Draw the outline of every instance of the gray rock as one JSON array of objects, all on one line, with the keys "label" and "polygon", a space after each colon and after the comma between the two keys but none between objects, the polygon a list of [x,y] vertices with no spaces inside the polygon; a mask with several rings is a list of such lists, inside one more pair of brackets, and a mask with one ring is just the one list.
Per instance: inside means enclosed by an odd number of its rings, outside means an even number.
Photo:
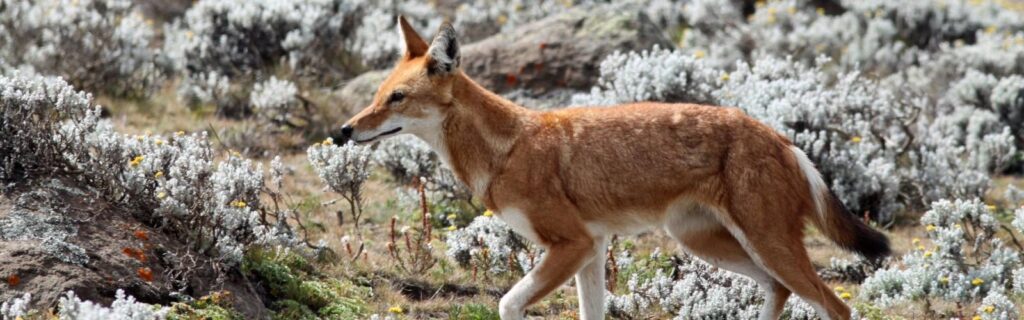
[{"label": "gray rock", "polygon": [[463,51],[462,66],[466,73],[490,90],[501,93],[519,89],[538,95],[557,89],[589,90],[598,80],[600,63],[607,55],[616,51],[634,51],[648,49],[656,45],[666,48],[674,46],[664,33],[638,7],[627,5],[603,5],[578,7],[521,27],[510,32],[502,33],[466,46]]},{"label": "gray rock", "polygon": [[346,109],[340,114],[347,119],[370,104],[377,89],[390,73],[390,70],[378,70],[366,72],[350,80],[339,90],[332,93],[332,100],[338,103],[340,108]]}]

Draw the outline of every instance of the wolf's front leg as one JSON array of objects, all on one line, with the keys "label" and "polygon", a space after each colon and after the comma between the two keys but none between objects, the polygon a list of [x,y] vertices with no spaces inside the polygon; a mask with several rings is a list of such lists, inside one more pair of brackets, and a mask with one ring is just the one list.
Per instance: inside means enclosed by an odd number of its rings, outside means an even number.
[{"label": "wolf's front leg", "polygon": [[525,319],[525,309],[530,305],[538,301],[555,289],[566,282],[570,277],[578,271],[583,264],[591,261],[595,256],[595,248],[597,244],[594,240],[588,237],[582,237],[572,240],[568,239],[549,245],[542,261],[521,280],[513,286],[509,292],[503,296],[499,304],[499,312],[502,320],[514,320]]}]

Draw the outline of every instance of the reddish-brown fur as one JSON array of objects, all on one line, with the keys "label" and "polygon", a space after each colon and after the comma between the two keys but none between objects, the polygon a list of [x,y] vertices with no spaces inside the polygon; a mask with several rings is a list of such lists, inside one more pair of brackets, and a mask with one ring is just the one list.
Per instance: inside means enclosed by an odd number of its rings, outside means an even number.
[{"label": "reddish-brown fur", "polygon": [[[826,226],[837,225],[827,233],[854,247],[858,237],[843,228],[834,208],[825,208],[826,218],[819,217],[814,193],[828,190],[812,190],[788,139],[737,109],[686,104],[640,103],[598,108],[572,108],[543,112],[522,108],[480,87],[457,68],[446,75],[427,72],[435,62],[426,45],[404,21],[399,21],[407,43],[407,53],[379,89],[373,104],[348,121],[358,141],[372,140],[374,132],[389,129],[379,127],[399,116],[407,124],[437,120],[436,133],[424,128],[414,133],[433,143],[460,179],[473,188],[479,198],[502,217],[506,211],[524,216],[537,242],[548,249],[548,258],[502,301],[502,318],[516,318],[520,308],[538,301],[585,266],[603,267],[603,241],[619,227],[663,226],[690,252],[720,266],[751,276],[771,293],[765,315],[776,318],[791,290],[821,309],[826,317],[848,319],[850,310],[817,277],[802,242],[805,219]],[[407,97],[398,103],[388,103],[388,97],[398,89]],[[581,310],[589,318],[599,318],[595,310]]]}]

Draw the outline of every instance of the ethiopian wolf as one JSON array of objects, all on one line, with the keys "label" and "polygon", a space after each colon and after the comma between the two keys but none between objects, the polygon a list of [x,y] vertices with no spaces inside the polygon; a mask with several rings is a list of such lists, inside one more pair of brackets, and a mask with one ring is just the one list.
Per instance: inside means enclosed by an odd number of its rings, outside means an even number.
[{"label": "ethiopian wolf", "polygon": [[483,202],[518,233],[548,250],[542,261],[499,301],[501,319],[524,319],[526,309],[575,276],[581,319],[604,319],[605,247],[611,235],[636,233],[656,227],[663,229],[688,252],[718,266],[753,278],[768,294],[760,318],[777,319],[791,292],[811,304],[824,319],[849,319],[851,310],[817,276],[801,240],[807,219],[838,245],[873,259],[889,254],[888,239],[852,215],[834,195],[806,155],[781,134],[734,108],[688,104],[638,103],[598,108],[572,108],[543,112],[523,108],[481,87],[460,70],[460,49],[453,26],[446,23],[428,45],[401,16],[398,24],[405,43],[405,53],[373,97],[373,102],[342,126],[342,137],[364,144],[402,133],[410,133],[426,141]]}]

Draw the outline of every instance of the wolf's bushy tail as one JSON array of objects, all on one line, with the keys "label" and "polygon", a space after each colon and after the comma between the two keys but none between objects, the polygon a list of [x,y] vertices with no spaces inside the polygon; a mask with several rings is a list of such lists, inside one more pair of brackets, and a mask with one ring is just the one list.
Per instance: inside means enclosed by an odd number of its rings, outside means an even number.
[{"label": "wolf's bushy tail", "polygon": [[832,191],[827,186],[809,158],[798,147],[790,146],[798,161],[800,168],[810,187],[810,191],[815,203],[816,213],[811,219],[817,228],[837,244],[845,249],[856,252],[869,259],[875,259],[887,256],[891,251],[888,239],[883,233],[873,229],[860,219],[851,213]]}]

